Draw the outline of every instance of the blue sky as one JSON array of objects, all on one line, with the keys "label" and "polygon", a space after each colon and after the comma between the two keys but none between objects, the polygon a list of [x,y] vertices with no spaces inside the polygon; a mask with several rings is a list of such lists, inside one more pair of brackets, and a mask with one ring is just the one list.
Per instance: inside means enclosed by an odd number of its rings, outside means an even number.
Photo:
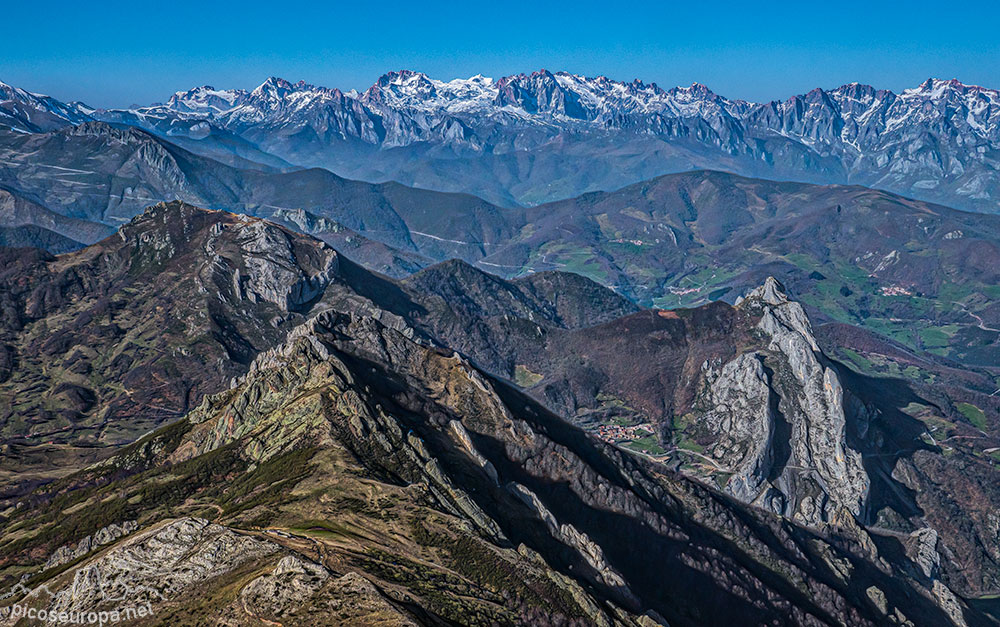
[{"label": "blue sky", "polygon": [[172,92],[206,83],[219,87],[253,87],[271,75],[333,87],[364,89],[386,70],[415,69],[442,80],[479,73],[496,76],[542,68],[628,80],[638,78],[667,87],[701,81],[723,96],[761,101],[787,97],[811,89],[858,81],[896,90],[914,86],[931,76],[1000,88],[1000,2],[853,2],[812,3],[699,1],[643,3],[635,2],[447,2],[309,3],[246,0],[232,5],[207,1],[82,3],[48,0],[43,3],[18,2],[5,5],[0,80],[67,100],[80,99],[94,106],[120,106],[166,100]]}]

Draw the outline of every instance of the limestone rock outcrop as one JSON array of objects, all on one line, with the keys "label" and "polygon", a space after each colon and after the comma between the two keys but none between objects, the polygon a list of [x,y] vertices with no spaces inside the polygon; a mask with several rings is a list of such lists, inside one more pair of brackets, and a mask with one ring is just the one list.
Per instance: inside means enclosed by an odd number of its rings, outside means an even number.
[{"label": "limestone rock outcrop", "polygon": [[46,570],[72,561],[85,555],[95,548],[112,543],[120,538],[133,532],[139,527],[135,520],[129,520],[118,524],[112,524],[102,528],[94,534],[85,537],[75,545],[65,545],[56,550],[49,558],[44,566]]},{"label": "limestone rock outcrop", "polygon": [[777,280],[768,278],[765,284],[737,301],[737,307],[761,317],[757,327],[767,349],[748,352],[721,366],[705,364],[706,389],[703,400],[706,426],[717,438],[711,449],[711,457],[732,474],[724,489],[738,498],[814,526],[861,515],[870,481],[862,465],[860,453],[847,447],[844,391],[836,371],[818,347],[806,315],[800,304],[789,300]]},{"label": "limestone rock outcrop", "polygon": [[104,554],[74,571],[72,580],[67,586],[52,591],[55,595],[49,610],[57,612],[88,612],[115,606],[154,604],[176,598],[183,590],[224,573],[249,560],[272,554],[279,549],[276,545],[239,534],[225,527],[198,518],[183,518],[160,525],[128,538]]}]

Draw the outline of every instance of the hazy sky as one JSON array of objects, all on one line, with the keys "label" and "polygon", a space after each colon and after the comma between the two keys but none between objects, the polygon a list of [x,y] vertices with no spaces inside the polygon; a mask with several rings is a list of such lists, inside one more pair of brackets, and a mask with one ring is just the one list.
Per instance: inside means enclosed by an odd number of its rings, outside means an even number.
[{"label": "hazy sky", "polygon": [[213,2],[46,2],[9,2],[4,8],[0,52],[0,80],[31,90],[104,107],[164,101],[175,91],[206,83],[219,87],[253,87],[271,75],[333,87],[364,89],[386,71],[408,68],[445,80],[480,73],[494,77],[544,68],[625,80],[639,78],[666,87],[701,82],[724,96],[758,101],[782,98],[819,86],[829,88],[855,80],[898,91],[934,76],[1000,88],[1000,3],[992,2],[802,2],[721,2],[690,0],[684,3],[497,1],[484,3],[454,2],[301,3],[247,0],[228,6]]}]

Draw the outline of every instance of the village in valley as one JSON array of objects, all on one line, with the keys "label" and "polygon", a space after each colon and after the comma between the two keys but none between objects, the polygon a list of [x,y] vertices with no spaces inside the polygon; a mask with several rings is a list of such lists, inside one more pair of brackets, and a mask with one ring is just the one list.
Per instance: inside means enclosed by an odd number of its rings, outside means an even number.
[{"label": "village in valley", "polygon": [[596,431],[597,436],[604,441],[653,458],[657,458],[667,453],[660,444],[655,434],[655,428],[650,422],[632,425],[617,423],[599,425]]},{"label": "village in valley", "polygon": [[598,436],[605,441],[614,444],[620,444],[629,441],[637,440],[652,435],[654,432],[653,424],[648,423],[627,426],[618,424],[608,424],[600,425],[597,430]]}]

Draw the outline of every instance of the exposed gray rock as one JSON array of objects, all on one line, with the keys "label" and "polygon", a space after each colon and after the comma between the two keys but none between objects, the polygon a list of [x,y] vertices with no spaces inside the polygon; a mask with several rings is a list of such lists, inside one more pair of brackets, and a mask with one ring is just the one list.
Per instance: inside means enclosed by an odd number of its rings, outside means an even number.
[{"label": "exposed gray rock", "polygon": [[521,484],[514,483],[507,487],[533,510],[548,525],[554,536],[568,546],[576,550],[599,575],[601,581],[605,584],[616,588],[631,598],[635,598],[629,589],[621,575],[610,566],[606,560],[602,549],[585,534],[576,529],[572,524],[560,523],[539,498],[536,494]]},{"label": "exposed gray rock", "polygon": [[313,234],[325,232],[340,232],[346,230],[346,227],[335,221],[321,216],[314,215],[302,209],[278,209],[271,216],[272,219],[281,220],[295,225],[301,233]]},{"label": "exposed gray rock", "polygon": [[238,227],[236,240],[242,249],[246,274],[233,280],[239,281],[239,295],[253,302],[261,300],[275,304],[283,311],[288,311],[317,297],[323,291],[337,271],[339,259],[336,252],[331,249],[325,249],[326,259],[321,272],[311,275],[306,273],[297,261],[289,235],[283,230],[268,222],[244,217],[244,223]]},{"label": "exposed gray rock", "polygon": [[307,599],[323,586],[330,577],[329,571],[322,566],[306,560],[296,555],[290,555],[281,559],[273,571],[254,579],[240,590],[239,596],[244,607],[249,608],[256,614],[280,615],[285,610]]},{"label": "exposed gray rock", "polygon": [[458,420],[453,420],[449,422],[449,429],[451,434],[461,445],[464,449],[484,470],[492,479],[496,483],[499,481],[497,473],[492,463],[481,454],[476,448],[464,426]]},{"label": "exposed gray rock", "polygon": [[706,365],[705,424],[718,437],[710,452],[724,470],[734,473],[725,488],[737,498],[794,518],[805,524],[816,525],[843,520],[843,515],[860,515],[870,481],[861,464],[861,454],[847,447],[844,395],[838,375],[818,348],[806,315],[800,304],[788,300],[780,283],[769,277],[764,284],[739,300],[737,306],[761,317],[758,328],[768,342],[767,351],[744,354],[717,370]]},{"label": "exposed gray rock", "polygon": [[958,627],[966,627],[967,625],[962,608],[963,604],[958,598],[952,590],[939,580],[935,580],[932,587],[932,591],[940,606]]},{"label": "exposed gray rock", "polygon": [[132,520],[117,524],[111,524],[99,530],[91,536],[87,536],[75,545],[65,545],[57,549],[48,559],[43,569],[43,571],[72,561],[85,555],[97,547],[112,543],[122,537],[131,533],[137,529],[138,525],[136,521]]},{"label": "exposed gray rock", "polygon": [[708,393],[711,409],[703,416],[707,426],[720,435],[710,454],[725,470],[733,473],[724,489],[744,502],[752,503],[758,499],[773,463],[773,438],[776,425],[770,402],[771,396],[770,379],[762,364],[762,356],[755,353],[747,353],[724,365],[719,372],[709,369],[705,373],[709,384]]},{"label": "exposed gray rock", "polygon": [[135,531],[138,527],[138,523],[134,520],[130,520],[118,525],[114,524],[104,527],[94,534],[93,539],[94,544],[98,546],[108,544],[117,540],[121,537]]},{"label": "exposed gray rock", "polygon": [[927,578],[936,579],[939,573],[940,565],[940,556],[937,550],[938,533],[934,528],[926,527],[913,532],[904,543],[907,555]]},{"label": "exposed gray rock", "polygon": [[883,614],[886,614],[888,610],[887,601],[884,593],[878,588],[874,586],[871,586],[866,590],[866,594],[869,598]]},{"label": "exposed gray rock", "polygon": [[57,611],[90,611],[110,605],[137,605],[154,604],[172,599],[189,587],[222,574],[247,561],[274,553],[280,548],[276,545],[238,534],[226,528],[202,519],[183,518],[131,536],[104,554],[74,570],[71,585],[54,591],[55,597],[49,609]]}]

